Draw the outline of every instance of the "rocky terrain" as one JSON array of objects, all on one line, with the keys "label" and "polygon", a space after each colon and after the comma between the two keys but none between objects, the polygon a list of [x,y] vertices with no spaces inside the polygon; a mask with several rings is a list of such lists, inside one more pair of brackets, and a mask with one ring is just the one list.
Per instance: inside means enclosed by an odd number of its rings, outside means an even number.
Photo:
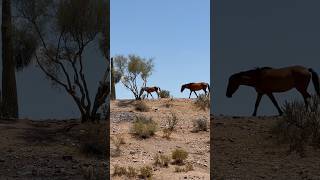
[{"label": "rocky terrain", "polygon": [[[135,109],[135,101],[131,100],[121,100],[111,101],[111,138],[118,136],[122,137],[126,143],[120,147],[121,152],[120,155],[111,157],[110,173],[113,174],[114,170],[114,166],[118,165],[124,167],[132,166],[137,169],[143,166],[150,165],[153,170],[153,179],[210,179],[210,162],[209,158],[210,154],[210,130],[197,132],[192,132],[193,128],[193,124],[195,120],[201,118],[206,119],[209,123],[209,110],[199,110],[193,103],[194,99],[155,99],[153,100],[144,100],[150,109],[148,112],[140,112]],[[176,165],[170,164],[168,168],[160,167],[153,165],[154,161],[154,156],[157,154],[163,154],[171,156],[171,152],[177,148],[182,148],[188,152],[187,162],[192,164],[194,170],[186,172],[175,172]],[[140,139],[132,135],[130,129],[136,115],[141,115],[152,118],[159,126],[158,130],[154,136],[146,139]],[[178,118],[178,123],[175,131],[171,134],[171,138],[169,139],[164,138],[162,130],[165,127],[167,119],[171,117],[171,113],[174,113]],[[111,143],[111,154],[116,149],[114,144]],[[125,179],[125,177],[113,176],[112,179]]]},{"label": "rocky terrain", "polygon": [[239,117],[219,116],[212,119],[213,137],[212,142],[213,146],[212,169],[214,179],[277,179],[281,180],[286,179],[295,179],[299,180],[303,179],[316,180],[320,180],[320,152],[312,148],[307,148],[306,157],[300,157],[296,152],[289,154],[287,153],[289,148],[287,144],[281,144],[277,143],[276,138],[270,131],[277,121],[279,117]]},{"label": "rocky terrain", "polygon": [[[76,120],[57,121],[57,120],[38,121],[24,120],[0,120],[0,179],[17,179],[26,180],[30,179],[35,180],[39,179],[43,180],[46,179],[69,180],[73,179],[77,180],[93,177],[106,177],[108,165],[106,160],[96,158],[96,157],[86,155],[80,151],[81,135],[86,129],[85,125],[81,124]],[[106,126],[105,122],[103,122],[96,126]]]}]

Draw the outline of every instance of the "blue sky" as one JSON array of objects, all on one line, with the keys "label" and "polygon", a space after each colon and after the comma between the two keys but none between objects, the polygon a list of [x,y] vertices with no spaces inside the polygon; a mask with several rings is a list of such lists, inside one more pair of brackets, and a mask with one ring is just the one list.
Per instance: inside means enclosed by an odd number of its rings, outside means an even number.
[{"label": "blue sky", "polygon": [[[148,58],[154,58],[155,69],[149,80],[148,85],[151,86],[155,85],[170,91],[174,97],[188,97],[188,91],[180,93],[180,86],[185,83],[199,81],[210,82],[210,0],[203,0],[199,1],[189,0],[164,0],[160,1],[142,0],[111,0],[111,56],[120,54],[124,55],[133,54]],[[133,98],[131,92],[124,87],[121,83],[116,84],[117,99],[124,99]]]}]

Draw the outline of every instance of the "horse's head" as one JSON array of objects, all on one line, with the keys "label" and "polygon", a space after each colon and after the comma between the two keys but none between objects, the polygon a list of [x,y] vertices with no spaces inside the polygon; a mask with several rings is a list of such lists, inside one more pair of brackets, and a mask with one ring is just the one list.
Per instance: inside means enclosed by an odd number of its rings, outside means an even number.
[{"label": "horse's head", "polygon": [[181,86],[181,92],[183,92],[186,87],[186,84],[185,84]]},{"label": "horse's head", "polygon": [[240,85],[239,79],[240,79],[238,75],[239,74],[236,74],[232,75],[229,79],[227,88],[226,95],[228,98],[231,98],[234,93],[236,92]]},{"label": "horse's head", "polygon": [[161,91],[160,87],[155,87],[157,92],[160,92]]}]

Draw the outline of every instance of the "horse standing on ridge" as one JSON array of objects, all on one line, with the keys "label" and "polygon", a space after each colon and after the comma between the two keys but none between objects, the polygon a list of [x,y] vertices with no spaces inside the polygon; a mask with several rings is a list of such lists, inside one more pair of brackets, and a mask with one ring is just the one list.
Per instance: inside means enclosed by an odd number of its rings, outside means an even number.
[{"label": "horse standing on ridge", "polygon": [[158,96],[159,99],[159,92],[161,91],[160,87],[153,86],[155,87],[142,87],[140,91],[140,98],[144,91],[148,92],[147,93],[147,99],[149,94],[150,94],[153,99],[152,92],[156,92]]},{"label": "horse standing on ridge", "polygon": [[258,107],[262,96],[266,94],[271,100],[273,104],[277,109],[280,116],[283,114],[273,94],[277,92],[284,92],[289,90],[293,88],[297,89],[299,93],[303,96],[306,107],[308,106],[308,100],[311,96],[307,91],[307,90],[311,77],[313,82],[315,90],[318,96],[320,96],[320,92],[319,79],[318,74],[314,70],[310,68],[308,69],[302,66],[288,66],[290,67],[279,68],[263,67],[237,73],[230,76],[227,88],[226,95],[227,97],[231,98],[234,93],[236,92],[240,85],[244,85],[254,87],[257,93],[257,96],[253,114],[251,115],[256,116]]},{"label": "horse standing on ridge", "polygon": [[198,82],[200,83],[193,83],[183,84],[181,87],[181,92],[183,92],[186,88],[190,90],[189,99],[191,96],[191,94],[193,91],[198,98],[198,96],[196,92],[197,91],[202,90],[206,93],[204,94],[207,95],[207,90],[206,90],[208,87],[208,92],[210,92],[210,87],[208,83],[202,82]]}]

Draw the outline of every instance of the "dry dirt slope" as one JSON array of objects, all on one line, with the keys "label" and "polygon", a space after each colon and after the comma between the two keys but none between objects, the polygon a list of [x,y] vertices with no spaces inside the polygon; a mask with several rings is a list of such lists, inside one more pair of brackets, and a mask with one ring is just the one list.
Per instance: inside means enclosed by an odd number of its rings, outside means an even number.
[{"label": "dry dirt slope", "polygon": [[[160,153],[172,156],[171,155],[171,151],[177,148],[184,148],[189,154],[187,161],[192,163],[194,167],[194,171],[190,171],[187,173],[175,173],[175,165],[170,165],[169,168],[164,168],[154,167],[154,175],[153,179],[182,179],[186,178],[191,179],[210,179],[209,167],[210,169],[209,156],[210,152],[209,131],[205,132],[192,133],[193,125],[193,121],[198,118],[205,117],[209,122],[209,111],[198,110],[193,104],[193,99],[155,99],[155,100],[146,100],[147,105],[152,109],[148,112],[141,112],[135,111],[132,100],[123,100],[111,101],[111,137],[118,135],[124,138],[126,143],[121,148],[121,155],[118,157],[111,157],[111,168],[110,173],[113,173],[115,164],[126,167],[131,166],[138,168],[145,165],[152,165],[154,161],[153,158],[155,154]],[[144,115],[148,117],[152,117],[159,125],[160,128],[157,132],[155,136],[144,140],[138,139],[130,134],[130,129],[133,119],[137,115]],[[162,137],[162,127],[165,126],[166,119],[171,115],[171,111],[175,113],[179,119],[177,130],[171,135],[171,139],[169,140]],[[173,105],[169,108],[165,106],[166,102]],[[113,179],[122,179],[125,177],[113,177]],[[115,147],[111,143],[111,153]]]},{"label": "dry dirt slope", "polygon": [[251,117],[235,117],[219,116],[221,117],[216,117],[212,120],[213,124],[213,177],[216,179],[277,179],[281,180],[290,179],[299,179],[320,180],[320,152],[308,147],[306,154],[308,157],[302,158],[295,153],[288,155],[287,156],[288,146],[284,144],[280,145],[276,143],[275,137],[270,131],[271,127],[273,127],[277,120],[277,117],[259,117],[255,118]]}]

